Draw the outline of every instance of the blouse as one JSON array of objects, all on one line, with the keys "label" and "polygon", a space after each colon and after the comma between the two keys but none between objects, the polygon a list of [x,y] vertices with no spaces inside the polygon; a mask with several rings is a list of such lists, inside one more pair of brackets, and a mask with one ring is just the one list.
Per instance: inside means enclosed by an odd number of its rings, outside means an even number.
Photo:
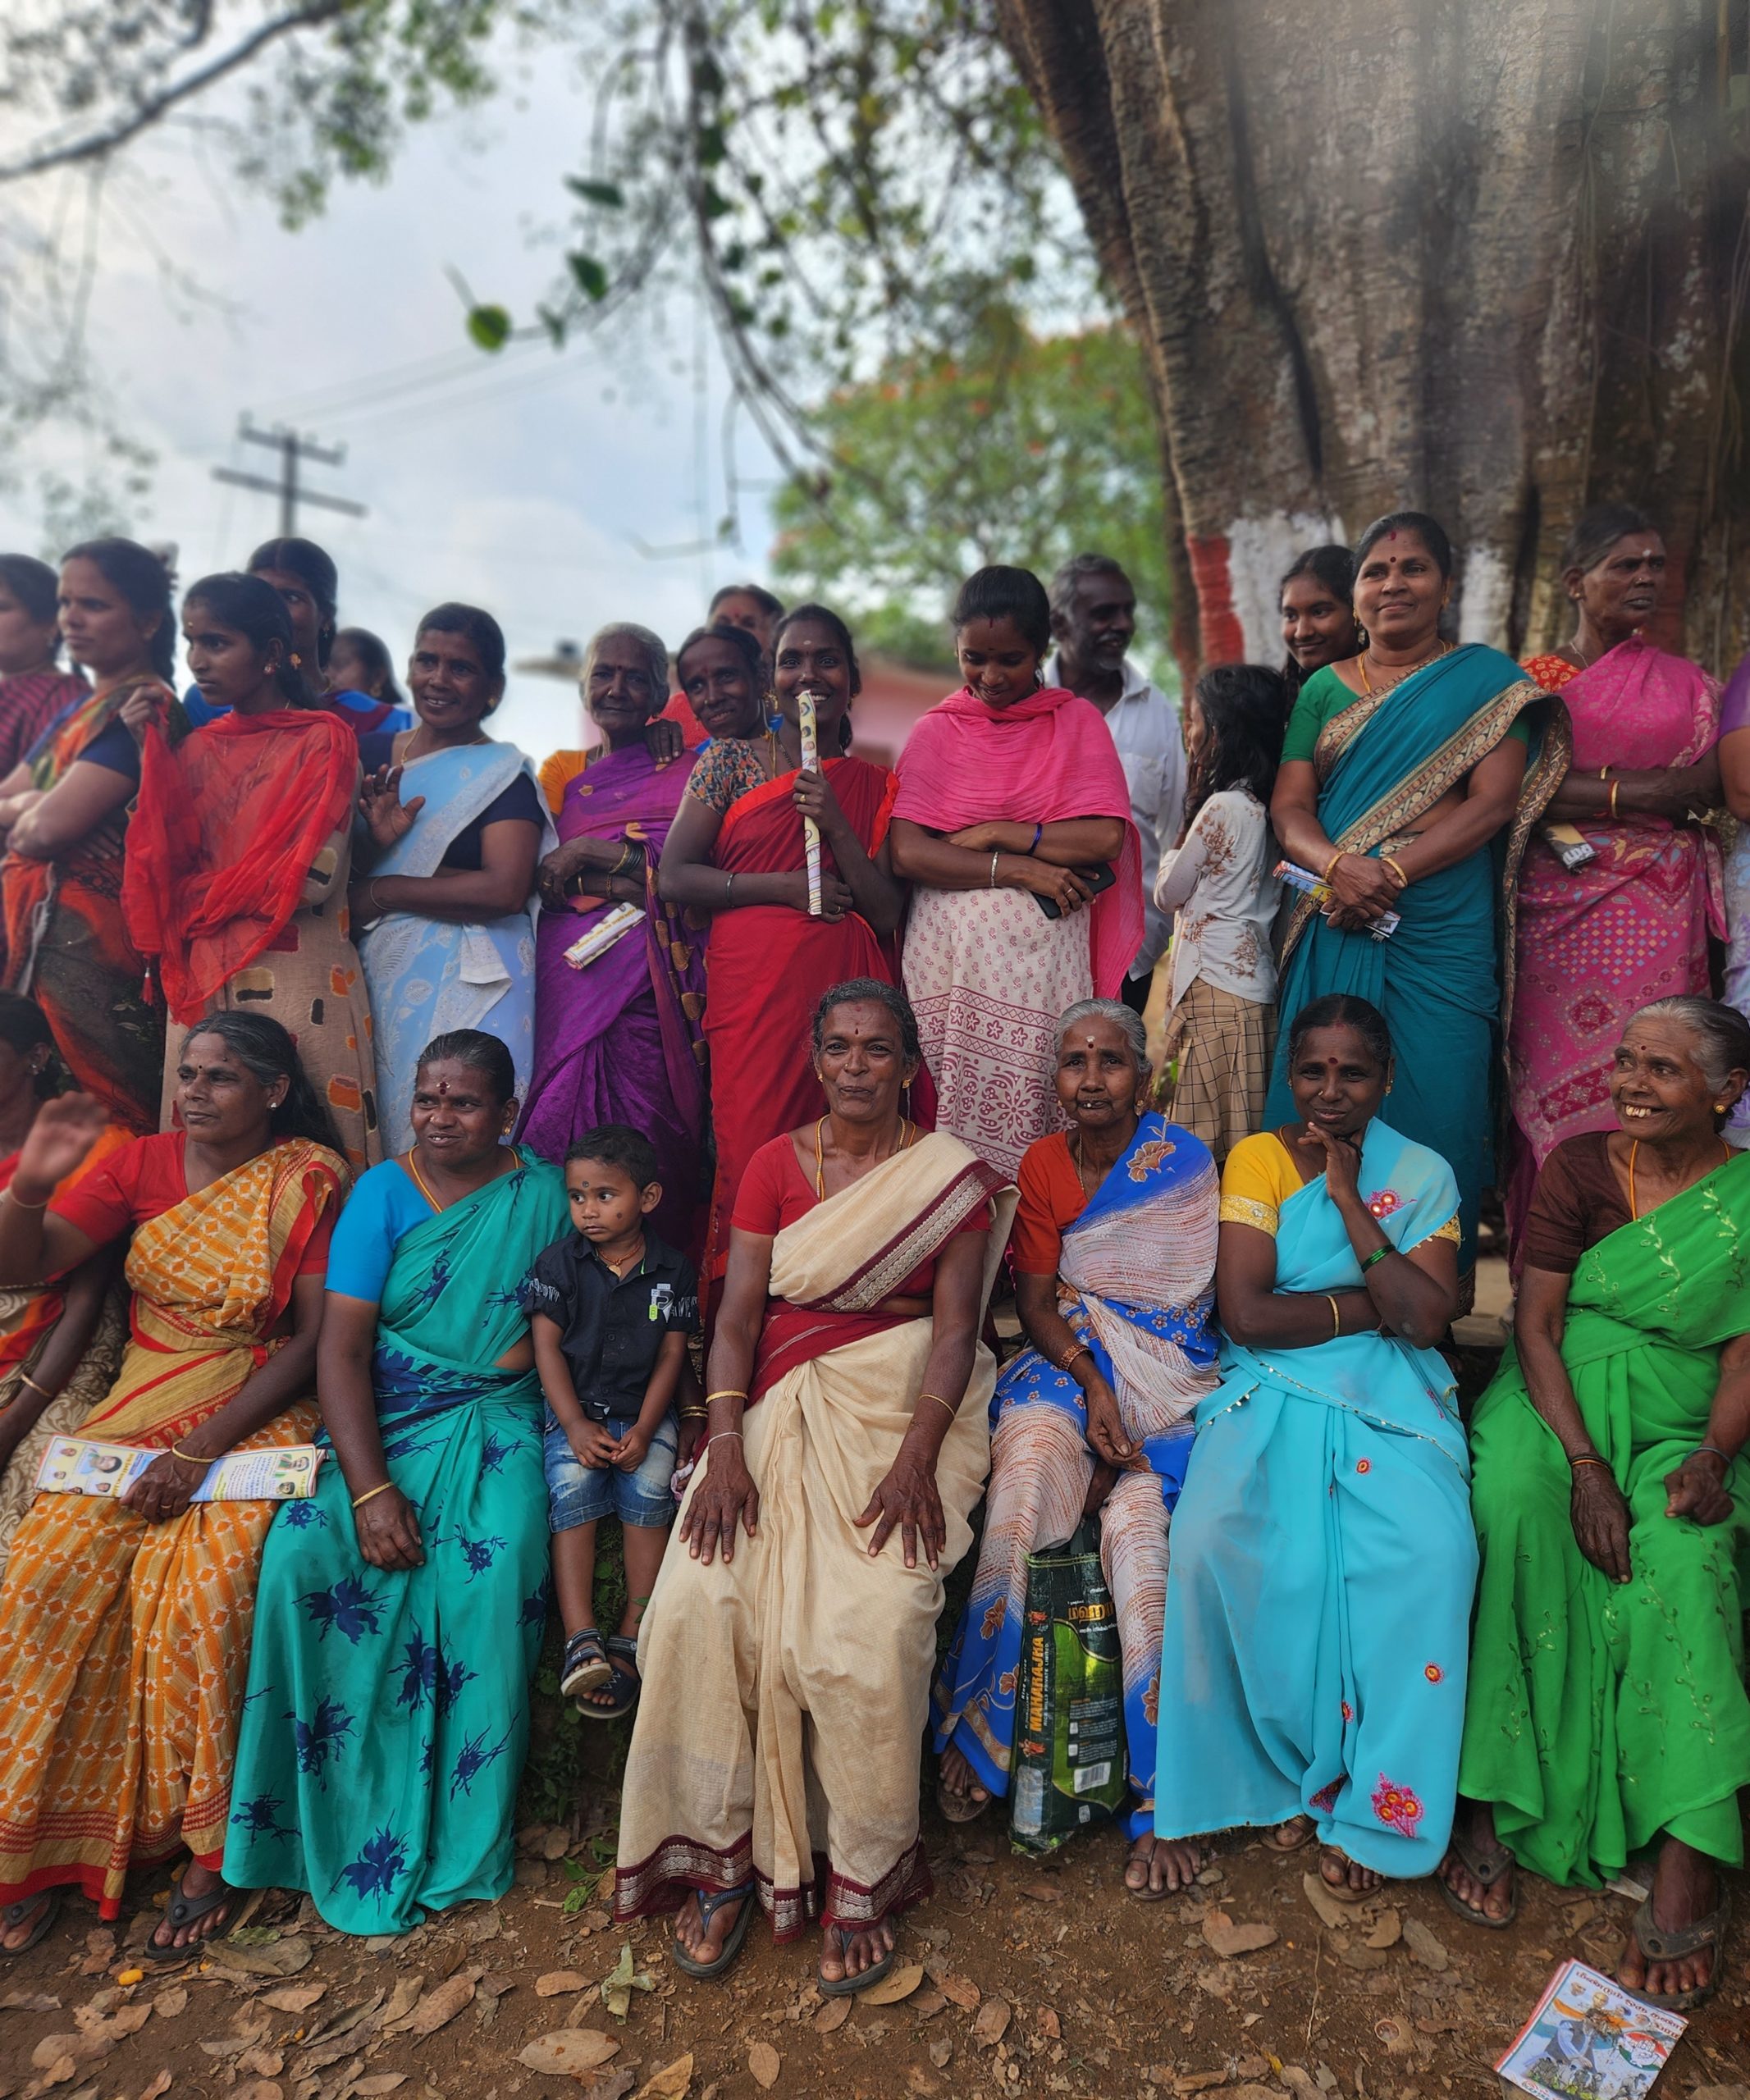
[{"label": "blouse", "polygon": [[[48,1208],[98,1246],[107,1244],[185,1202],[190,1195],[185,1163],[185,1132],[178,1130],[134,1139],[86,1171],[73,1187],[53,1197]],[[335,1206],[328,1206],[312,1233],[297,1272],[300,1276],[322,1273],[327,1267],[335,1225]]]},{"label": "blouse", "polygon": [[756,744],[742,739],[717,739],[706,746],[695,763],[688,782],[687,792],[721,815],[744,795],[766,783],[770,778]]},{"label": "blouse", "polygon": [[398,1241],[434,1213],[431,1204],[418,1189],[405,1166],[393,1158],[369,1169],[357,1181],[334,1229],[327,1266],[327,1290],[370,1303],[379,1303],[392,1267]]},{"label": "blouse", "polygon": [[1181,847],[1163,853],[1154,897],[1158,906],[1174,913],[1170,1003],[1176,1007],[1198,978],[1234,996],[1259,1004],[1274,1004],[1277,977],[1271,946],[1271,926],[1279,898],[1272,874],[1276,850],[1265,806],[1247,789],[1231,789],[1212,794],[1199,808]]},{"label": "blouse", "polygon": [[1070,1134],[1058,1130],[1032,1143],[1023,1155],[1017,1174],[1018,1199],[1010,1241],[1012,1265],[1017,1273],[1055,1276],[1061,1258],[1062,1232],[1083,1213],[1089,1199],[1072,1157]]},{"label": "blouse", "polygon": [[[477,873],[482,866],[482,834],[487,825],[504,821],[525,821],[539,829],[543,821],[540,793],[526,773],[520,773],[484,810],[457,833],[446,848],[439,865],[446,870]],[[362,766],[367,774],[393,764],[394,730],[382,729],[363,733],[359,739]]]},{"label": "blouse", "polygon": [[1608,1154],[1608,1132],[1589,1132],[1565,1139],[1550,1152],[1538,1174],[1522,1236],[1523,1258],[1526,1266],[1570,1276],[1586,1250],[1630,1221],[1627,1202]]},{"label": "blouse", "polygon": [[[1326,665],[1313,673],[1301,687],[1291,714],[1282,752],[1282,760],[1313,761],[1320,735],[1331,721],[1365,696],[1353,691],[1337,674],[1334,666]],[[1530,726],[1521,714],[1507,734],[1528,746]]]},{"label": "blouse", "polygon": [[[1222,1174],[1219,1222],[1243,1225],[1277,1236],[1282,1206],[1305,1185],[1294,1159],[1276,1131],[1266,1131],[1242,1139],[1230,1153]],[[1420,1239],[1398,1249],[1405,1254],[1427,1240],[1460,1241],[1460,1221],[1456,1214]]]}]

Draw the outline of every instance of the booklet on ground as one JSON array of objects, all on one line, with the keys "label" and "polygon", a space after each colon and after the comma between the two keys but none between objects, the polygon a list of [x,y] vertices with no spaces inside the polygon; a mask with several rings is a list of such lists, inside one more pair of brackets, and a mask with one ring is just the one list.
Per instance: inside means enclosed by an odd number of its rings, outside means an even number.
[{"label": "booklet on ground", "polygon": [[[316,1445],[295,1445],[233,1452],[214,1462],[191,1499],[195,1501],[304,1500],[312,1495],[324,1452]],[[126,1492],[162,1451],[63,1436],[52,1440],[45,1450],[35,1484],[39,1492],[78,1494],[112,1499]]]},{"label": "booklet on ground", "polygon": [[1682,2016],[1647,2006],[1609,1978],[1575,1959],[1557,1969],[1530,2017],[1496,2069],[1504,2079],[1540,2100],[1643,2100],[1688,2024]]}]

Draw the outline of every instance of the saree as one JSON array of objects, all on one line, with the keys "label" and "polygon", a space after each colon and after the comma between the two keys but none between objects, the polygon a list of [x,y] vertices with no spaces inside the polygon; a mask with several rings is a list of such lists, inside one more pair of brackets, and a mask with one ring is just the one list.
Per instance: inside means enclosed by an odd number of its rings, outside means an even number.
[{"label": "saree", "polygon": [[[1213,1387],[1216,1346],[1210,1328],[1218,1224],[1218,1176],[1207,1148],[1189,1133],[1150,1112],[1082,1213],[1062,1231],[1058,1307],[1113,1390],[1126,1436],[1142,1447],[1142,1459],[1117,1481],[1099,1512],[1101,1558],[1118,1617],[1130,1796],[1125,1828],[1132,1839],[1154,1827],[1156,1736],[1169,1524],[1190,1451],[1194,1408]],[[991,1404],[991,1476],[977,1573],[934,1691],[935,1751],[959,1747],[986,1791],[1008,1793],[1029,1554],[1067,1543],[1079,1524],[1095,1459],[1086,1441],[1085,1399],[1076,1379],[1028,1346],[1002,1371]]]},{"label": "saree", "polygon": [[1750,1591],[1750,1467],[1741,1456],[1725,1474],[1733,1513],[1710,1527],[1665,1515],[1665,1477],[1706,1437],[1722,1344],[1746,1330],[1750,1271],[1750,1162],[1739,1154],[1685,1191],[1608,1235],[1582,1254],[1570,1286],[1560,1351],[1587,1431],[1629,1506],[1631,1581],[1615,1585],[1579,1553],[1570,1517],[1570,1470],[1560,1443],[1532,1404],[1511,1344],[1473,1418],[1474,1510],[1482,1559],[1459,1785],[1467,1796],[1493,1804],[1497,1835],[1524,1866],[1560,1885],[1599,1886],[1666,1832],[1715,1860],[1738,1867],[1744,1860],[1738,1791],[1750,1783],[1750,1699],[1745,1695],[1743,1611]]},{"label": "saree", "polygon": [[[536,1372],[496,1367],[528,1331],[519,1290],[537,1254],[566,1230],[567,1202],[560,1171],[523,1150],[518,1169],[416,1225],[399,1240],[381,1303],[372,1375],[388,1475],[414,1507],[426,1558],[412,1571],[374,1568],[359,1553],[346,1482],[337,1463],[323,1467],[313,1499],[280,1510],[264,1555],[223,1872],[233,1885],[305,1889],[328,1924],[350,1933],[400,1933],[457,1902],[502,1897],[512,1883],[514,1799],[528,1742],[530,1682],[546,1623],[548,1508],[541,1460],[541,1395]],[[372,1171],[403,1174],[393,1161]]]},{"label": "saree", "polygon": [[[232,1768],[262,1550],[277,1505],[248,1500],[194,1504],[177,1519],[151,1524],[121,1504],[69,1494],[38,1496],[14,1540],[0,1601],[8,1638],[0,1655],[0,1902],[61,1884],[77,1885],[108,1920],[119,1915],[128,1869],[162,1862],[184,1845],[204,1867],[217,1868],[231,1813]],[[130,1337],[115,1386],[80,1426],[82,1435],[163,1450],[224,1406],[280,1344],[276,1335],[311,1235],[340,1198],[345,1166],[327,1148],[295,1138],[281,1142],[135,1230],[125,1271],[132,1294]],[[315,1425],[313,1404],[299,1403],[237,1447],[254,1450],[306,1441]]]},{"label": "saree", "polygon": [[[1384,1013],[1396,1054],[1391,1103],[1392,1125],[1451,1165],[1460,1191],[1461,1278],[1474,1271],[1480,1194],[1493,1177],[1495,1069],[1513,1006],[1514,921],[1518,870],[1530,829],[1558,788],[1567,763],[1565,729],[1558,717],[1544,728],[1538,716],[1515,815],[1496,839],[1446,870],[1411,884],[1396,904],[1402,922],[1388,940],[1334,928],[1304,896],[1289,913],[1280,975],[1279,1030],[1264,1120],[1273,1127],[1295,1116],[1286,1062],[1291,1025],[1302,1007],[1327,993],[1358,994]],[[1390,851],[1416,819],[1502,741],[1522,713],[1552,704],[1506,655],[1479,644],[1458,646],[1383,694],[1355,701],[1326,724],[1314,760],[1319,780],[1318,820],[1334,847],[1371,856]],[[1496,905],[1504,905],[1505,924],[1497,933]]]},{"label": "saree", "polygon": [[[1454,1806],[1476,1554],[1467,1491],[1469,1466],[1450,1372],[1440,1355],[1374,1331],[1290,1350],[1222,1344],[1220,1386],[1199,1407],[1196,1439],[1175,1518],[1166,1602],[1156,1780],[1156,1832],[1169,1839],[1309,1815],[1321,1842],[1385,1876],[1409,1879],[1432,1872],[1446,1851]],[[1449,1167],[1377,1120],[1366,1128],[1359,1180],[1365,1202],[1393,1246],[1406,1252],[1454,1226],[1459,1196]],[[1277,1289],[1317,1294],[1360,1288],[1364,1279],[1342,1220],[1320,1176],[1288,1197],[1277,1221]],[[1259,1221],[1225,1195],[1224,1218]]]},{"label": "saree", "polygon": [[[706,952],[706,998],[703,1027],[707,1049],[716,1169],[710,1203],[701,1282],[720,1285],[727,1264],[730,1214],[747,1162],[762,1144],[820,1116],[825,1106],[812,1060],[811,1026],[816,1002],[832,984],[865,976],[893,984],[898,975],[887,944],[854,912],[834,923],[784,906],[755,906],[715,914]],[[786,774],[738,797],[723,816],[711,858],[724,874],[791,872],[804,866],[803,824],[793,800],[794,775]],[[841,756],[825,760],[821,769],[866,853],[874,856],[886,836],[895,789],[894,775],[860,758]],[[822,868],[836,870],[830,851],[823,842]]]},{"label": "saree", "polygon": [[642,746],[605,756],[568,783],[555,828],[561,845],[577,837],[633,841],[646,848],[643,922],[582,970],[565,961],[565,950],[588,934],[610,907],[605,902],[580,896],[569,911],[544,911],[536,929],[534,1066],[518,1134],[539,1154],[557,1162],[583,1131],[610,1121],[628,1124],[647,1136],[656,1148],[664,1197],[651,1220],[655,1230],[677,1248],[696,1247],[704,1136],[704,921],[661,901],[656,889],[657,862],[692,770],[690,760],[658,768]]},{"label": "saree", "polygon": [[[809,1920],[856,1930],[927,1896],[932,1885],[919,1830],[918,1761],[945,1579],[971,1544],[969,1518],[987,1472],[993,1358],[980,1342],[965,1397],[940,1449],[936,1477],[948,1532],[939,1568],[905,1567],[898,1531],[875,1559],[856,1521],[889,1468],[917,1400],[934,1331],[930,1317],[884,1322],[875,1332],[854,1326],[989,1199],[994,1206],[984,1273],[987,1294],[1006,1237],[1013,1195],[957,1140],[927,1135],[783,1229],[772,1243],[772,1296],[807,1316],[811,1339],[744,1416],[746,1463],[761,1493],[758,1536],[738,1539],[733,1561],[706,1565],[680,1549],[666,1554],[640,1634],[638,1664],[644,1682],[623,1787],[615,1914],[621,1920],[676,1908],[690,1889],[727,1889],[753,1880],[777,1941],[798,1937]],[[708,1473],[707,1453],[688,1492]]]},{"label": "saree", "polygon": [[[1519,1242],[1538,1168],[1555,1145],[1570,1135],[1615,1126],[1606,1086],[1611,1054],[1627,1017],[1656,998],[1709,992],[1708,934],[1725,935],[1719,850],[1711,832],[1662,818],[1629,814],[1613,822],[1602,816],[1579,826],[1596,857],[1570,874],[1542,836],[1533,833],[1526,847],[1519,882],[1514,1001],[1507,1041],[1515,1137],[1513,1164],[1506,1193],[1510,1240]],[[1720,729],[1718,685],[1696,665],[1634,636],[1566,679],[1560,693],[1571,719],[1573,765],[1580,773],[1595,773],[1602,765],[1638,769],[1693,765],[1712,749]]]},{"label": "saree", "polygon": [[[41,1008],[80,1089],[97,1096],[113,1118],[140,1135],[157,1131],[165,1049],[164,1016],[144,996],[145,963],[130,937],[121,902],[127,815],[117,809],[57,861],[38,861],[9,853],[0,865],[0,906],[5,928],[4,988],[30,997]],[[44,792],[54,787],[115,718],[134,687],[128,686],[85,699],[64,715],[32,758],[32,785]],[[180,726],[180,702],[171,716]]]},{"label": "saree", "polygon": [[1068,1006],[1091,995],[1115,998],[1144,938],[1141,852],[1125,774],[1106,722],[1095,706],[1060,687],[1044,687],[1012,707],[994,711],[962,687],[919,720],[898,760],[899,790],[892,814],[940,833],[989,820],[1049,822],[1078,818],[1121,818],[1125,829],[1115,883],[1080,911],[1048,919],[1031,893],[1012,889],[914,890],[903,946],[904,987],[917,1015],[926,1066],[935,1085],[937,1122],[1009,1176],[1030,1142],[1063,1125],[1053,1084],[1056,1019]]},{"label": "saree", "polygon": [[[407,912],[387,913],[363,932],[359,944],[373,1017],[381,1122],[386,1153],[398,1155],[411,1144],[410,1109],[419,1053],[439,1034],[474,1028],[498,1037],[512,1053],[519,1098],[527,1091],[534,1050],[536,905],[532,898],[522,908],[492,921],[464,924]],[[435,751],[404,766],[401,792],[406,799],[423,794],[426,803],[408,833],[372,866],[372,876],[434,877],[456,835],[484,812],[521,773],[534,778],[532,765],[517,746],[492,742]],[[539,851],[545,856],[556,842],[551,823],[545,823]]]},{"label": "saree", "polygon": [[[1722,885],[1728,933],[1723,981],[1723,998],[1739,1012],[1750,1018],[1750,824],[1739,823],[1722,869]],[[1726,684],[1721,701],[1718,735],[1721,744],[1728,736],[1750,728],[1750,655],[1741,660]],[[1740,1149],[1750,1148],[1750,1100],[1740,1100],[1729,1115],[1725,1134],[1729,1143]]]},{"label": "saree", "polygon": [[61,716],[88,696],[89,689],[81,675],[50,669],[0,677],[0,779],[25,760],[43,735],[57,724]]}]

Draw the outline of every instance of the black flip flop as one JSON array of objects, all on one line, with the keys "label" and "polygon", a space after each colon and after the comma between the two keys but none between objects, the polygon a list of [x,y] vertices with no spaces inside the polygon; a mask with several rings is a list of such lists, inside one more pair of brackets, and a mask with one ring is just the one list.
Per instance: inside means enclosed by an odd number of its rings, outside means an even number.
[{"label": "black flip flop", "polygon": [[[836,1980],[827,1979],[817,1969],[816,1984],[822,1996],[828,1997],[851,1997],[859,1995],[884,1979],[893,1970],[897,1956],[897,1945],[880,1961],[853,1976],[848,1974]],[[844,1952],[847,1933],[843,1927],[829,1928],[838,1935],[841,1956]]]},{"label": "black flip flop", "polygon": [[[250,1892],[222,1882],[204,1897],[187,1898],[183,1892],[183,1875],[178,1874],[173,1881],[166,1920],[173,1932],[199,1922],[226,1903],[233,1906],[240,1912]],[[223,1929],[181,1945],[159,1942],[150,1934],[139,1950],[142,1960],[162,1965],[189,1961],[241,1920],[234,1917]]]},{"label": "black flip flop", "polygon": [[1730,1898],[1723,1889],[1714,1911],[1685,1928],[1660,1929],[1654,1921],[1652,1896],[1648,1897],[1636,1912],[1630,1928],[1643,1957],[1650,1963],[1675,1961],[1711,1947],[1713,1956],[1707,1982],[1695,1990],[1661,1994],[1634,1990],[1628,1994],[1649,2006],[1675,2011],[1687,2011],[1707,2003],[1717,1992],[1724,1974],[1726,1931],[1730,1920]]},{"label": "black flip flop", "polygon": [[[1451,1848],[1473,1879],[1487,1891],[1517,1865],[1512,1853],[1497,1842],[1487,1851],[1455,1828],[1451,1841]],[[1516,1879],[1512,1901],[1506,1912],[1498,1919],[1467,1904],[1442,1874],[1437,1875],[1440,1891],[1449,1908],[1468,1924],[1486,1929],[1503,1930],[1511,1925],[1518,1915],[1519,1898]]]},{"label": "black flip flop", "polygon": [[636,1663],[637,1641],[625,1636],[610,1636],[605,1645],[611,1674],[608,1682],[612,1700],[605,1705],[585,1697],[578,1701],[577,1710],[584,1718],[598,1720],[613,1720],[628,1715],[636,1706],[642,1691],[642,1679],[634,1669],[627,1669],[627,1662]]},{"label": "black flip flop", "polygon": [[718,1911],[730,1902],[740,1901],[742,1906],[716,1958],[702,1964],[687,1954],[671,1937],[669,1952],[674,1963],[683,1974],[696,1980],[710,1981],[722,1976],[739,1956],[755,1907],[755,1883],[751,1880],[738,1887],[719,1892],[697,1892],[701,1923],[707,1933]]},{"label": "black flip flop", "polygon": [[42,1907],[27,1938],[16,1947],[0,1949],[0,1954],[7,1960],[15,1960],[38,1945],[58,1920],[64,1893],[61,1888],[55,1887],[25,1897],[0,1910],[0,1927],[8,1933],[24,1923],[39,1902]]}]

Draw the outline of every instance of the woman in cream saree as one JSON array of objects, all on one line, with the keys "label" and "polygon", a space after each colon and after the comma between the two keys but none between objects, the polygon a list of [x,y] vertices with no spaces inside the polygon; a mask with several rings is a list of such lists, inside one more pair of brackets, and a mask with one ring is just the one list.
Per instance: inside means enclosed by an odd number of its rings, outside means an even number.
[{"label": "woman in cream saree", "polygon": [[918,1758],[945,1577],[971,1545],[968,1520],[987,1472],[994,1361],[976,1335],[1012,1203],[997,1176],[955,1139],[921,1134],[900,1112],[900,1091],[919,1061],[915,1017],[893,987],[861,979],[828,992],[815,1018],[815,1061],[830,1107],[818,1122],[763,1146],[748,1166],[733,1212],[728,1282],[711,1357],[709,1440],[644,1623],[638,1659],[645,1682],[624,1787],[616,1912],[622,1920],[683,1906],[673,1951],[688,1974],[720,1976],[739,1952],[756,1896],[782,1942],[819,1918],[825,1935],[819,1987],[829,1996],[865,1989],[892,1965],[892,1915],[930,1890],[918,1823]]}]

